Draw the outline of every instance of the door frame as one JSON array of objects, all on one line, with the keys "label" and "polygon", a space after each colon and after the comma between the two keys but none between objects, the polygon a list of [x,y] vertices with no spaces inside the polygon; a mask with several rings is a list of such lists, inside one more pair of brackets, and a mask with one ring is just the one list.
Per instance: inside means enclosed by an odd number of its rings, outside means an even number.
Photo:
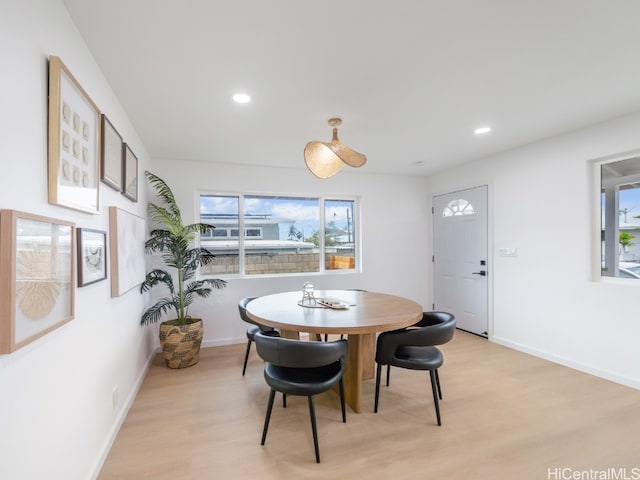
[{"label": "door frame", "polygon": [[[487,190],[487,261],[488,265],[487,286],[487,339],[491,340],[493,336],[494,326],[494,304],[493,300],[494,284],[493,280],[496,271],[495,264],[493,226],[493,190],[491,181],[486,181],[446,188],[439,187],[430,191],[429,220],[430,234],[429,238],[430,252],[428,266],[429,271],[428,275],[431,279],[430,292],[430,303],[432,310],[434,307],[434,291],[435,281],[433,259],[435,254],[434,249],[434,197],[438,196],[451,194],[479,187],[486,186]],[[485,337],[479,335],[481,339]]]}]

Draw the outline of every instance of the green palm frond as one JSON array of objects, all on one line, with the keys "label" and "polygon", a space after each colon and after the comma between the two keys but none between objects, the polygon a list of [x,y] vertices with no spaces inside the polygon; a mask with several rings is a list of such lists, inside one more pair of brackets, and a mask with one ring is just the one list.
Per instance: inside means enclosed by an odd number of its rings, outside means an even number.
[{"label": "green palm frond", "polygon": [[216,227],[212,225],[203,223],[198,223],[200,229],[199,232],[201,234],[207,234],[212,233],[215,229]]},{"label": "green palm frond", "polygon": [[196,274],[199,266],[208,264],[213,261],[214,256],[208,249],[192,246],[197,234],[205,234],[210,232],[216,227],[203,223],[184,224],[172,191],[162,179],[147,171],[145,175],[164,205],[149,203],[147,211],[150,219],[159,226],[150,232],[150,237],[145,243],[145,251],[150,254],[159,253],[167,266],[176,271],[175,275],[160,269],[155,269],[149,272],[140,288],[141,293],[149,291],[157,285],[164,285],[171,294],[171,298],[162,298],[144,312],[140,323],[145,324],[157,322],[168,311],[175,310],[179,326],[186,322],[188,308],[197,297],[206,298],[214,288],[218,289],[226,287],[226,281],[219,279],[207,279],[192,281]]},{"label": "green palm frond", "polygon": [[214,278],[210,279],[203,279],[202,281],[206,283],[211,287],[215,289],[221,289],[225,287],[226,287],[227,283],[225,280]]},{"label": "green palm frond", "polygon": [[181,213],[178,206],[172,191],[168,185],[159,177],[149,171],[145,171],[145,175],[157,194],[164,202],[168,207],[175,218],[181,219]]},{"label": "green palm frond", "polygon": [[176,308],[173,298],[165,298],[159,300],[151,307],[144,312],[141,318],[141,324],[145,325],[159,321],[163,314],[172,309]]},{"label": "green palm frond", "polygon": [[174,288],[173,279],[171,275],[167,272],[159,269],[155,269],[149,272],[148,272],[144,281],[140,287],[140,292],[143,293],[150,290],[150,289],[159,284],[164,284],[168,288],[172,295],[174,294]]},{"label": "green palm frond", "polygon": [[[211,293],[213,288],[224,288],[211,282],[212,279],[204,279],[190,283],[185,290],[186,293],[191,294],[195,294],[203,298],[208,297]],[[226,282],[223,280],[217,280],[221,283],[226,286]]]},{"label": "green palm frond", "polygon": [[213,262],[215,258],[215,256],[212,252],[205,248],[201,248],[201,256],[200,261],[202,265],[207,265]]}]

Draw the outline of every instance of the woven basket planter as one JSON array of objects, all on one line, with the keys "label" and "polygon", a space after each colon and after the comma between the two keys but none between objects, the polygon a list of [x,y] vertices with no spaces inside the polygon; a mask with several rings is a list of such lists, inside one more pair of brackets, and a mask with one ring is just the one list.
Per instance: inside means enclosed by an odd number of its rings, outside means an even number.
[{"label": "woven basket planter", "polygon": [[184,325],[175,325],[176,320],[170,320],[161,323],[159,329],[159,336],[161,348],[167,367],[176,369],[189,367],[195,365],[199,360],[199,356],[200,348],[203,336],[203,323],[201,319],[191,319]]}]

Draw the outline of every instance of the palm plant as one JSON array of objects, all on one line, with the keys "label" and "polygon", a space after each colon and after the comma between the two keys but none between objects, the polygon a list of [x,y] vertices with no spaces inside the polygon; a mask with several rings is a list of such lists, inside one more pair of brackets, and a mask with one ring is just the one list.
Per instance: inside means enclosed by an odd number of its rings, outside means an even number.
[{"label": "palm plant", "polygon": [[213,290],[226,287],[226,281],[219,279],[192,280],[199,266],[211,263],[215,256],[205,248],[191,246],[197,233],[205,234],[212,231],[215,227],[204,223],[183,224],[181,213],[172,191],[162,179],[145,170],[146,177],[164,205],[149,203],[147,208],[149,217],[153,222],[161,227],[150,231],[150,237],[145,243],[145,249],[147,253],[160,252],[166,265],[176,270],[177,275],[176,282],[170,272],[160,269],[154,269],[147,273],[146,277],[140,288],[141,294],[160,284],[165,286],[169,291],[169,295],[160,299],[143,313],[140,324],[156,323],[167,311],[175,310],[177,317],[171,324],[178,325],[189,323],[188,309],[196,297],[207,298]]}]

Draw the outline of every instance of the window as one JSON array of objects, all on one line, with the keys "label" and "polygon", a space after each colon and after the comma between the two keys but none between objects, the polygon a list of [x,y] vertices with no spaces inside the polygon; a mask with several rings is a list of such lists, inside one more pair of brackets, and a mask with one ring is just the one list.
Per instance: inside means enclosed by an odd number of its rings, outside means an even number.
[{"label": "window", "polygon": [[601,274],[605,276],[640,279],[640,212],[640,157],[636,157],[607,163],[600,165],[601,211]]},{"label": "window", "polygon": [[329,270],[344,269],[355,269],[355,233],[353,227],[354,210],[355,206],[353,201],[341,200],[325,200],[325,268]]},{"label": "window", "polygon": [[454,199],[447,204],[442,213],[442,217],[446,217],[468,215],[474,215],[475,213],[474,209],[471,203],[464,199]]},{"label": "window", "polygon": [[[257,195],[216,195],[202,194],[200,198],[200,222],[215,225],[213,233],[201,238],[202,246],[208,248],[216,257],[213,263],[202,268],[202,273],[217,275],[231,274],[254,275],[310,273],[340,269],[354,270],[356,266],[355,201],[347,199],[329,199],[309,197]],[[244,234],[240,239],[238,234],[241,230]]]}]

